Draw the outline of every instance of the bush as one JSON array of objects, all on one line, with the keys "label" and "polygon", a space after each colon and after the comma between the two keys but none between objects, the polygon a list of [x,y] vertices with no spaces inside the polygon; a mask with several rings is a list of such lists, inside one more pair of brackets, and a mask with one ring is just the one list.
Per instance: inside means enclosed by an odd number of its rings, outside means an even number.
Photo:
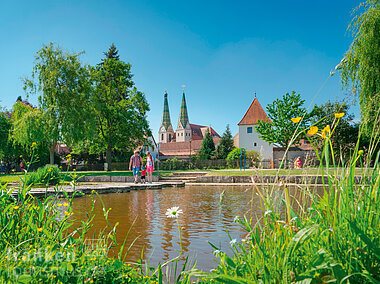
[{"label": "bush", "polygon": [[[123,244],[115,244],[116,227],[107,227],[109,234],[105,230],[95,236],[93,242],[89,242],[87,234],[92,225],[92,221],[94,217],[94,204],[91,211],[87,213],[87,217],[79,222],[72,218],[72,199],[63,191],[66,197],[65,201],[60,200],[58,194],[59,188],[56,188],[57,194],[43,199],[37,199],[30,195],[28,188],[25,183],[20,188],[17,197],[10,196],[5,186],[0,186],[0,260],[0,283],[148,283],[156,281],[155,274],[151,277],[145,276],[135,267],[123,261],[126,251]],[[44,173],[54,177],[57,172],[55,166],[49,166],[39,169],[43,181],[49,183],[45,178]],[[117,256],[109,257],[111,247],[116,247]],[[108,212],[102,204],[106,220],[109,225]],[[25,180],[30,176],[37,176],[37,172],[25,175]],[[94,197],[92,203],[96,203]]]},{"label": "bush", "polygon": [[59,166],[53,165],[45,165],[44,167],[36,169],[38,171],[27,173],[25,176],[23,181],[25,185],[26,186],[38,184],[51,185],[57,184],[61,179],[61,172],[58,167]]},{"label": "bush", "polygon": [[258,167],[261,159],[260,155],[257,151],[251,150],[250,151],[246,151],[246,159],[250,161],[250,165],[253,166]]}]

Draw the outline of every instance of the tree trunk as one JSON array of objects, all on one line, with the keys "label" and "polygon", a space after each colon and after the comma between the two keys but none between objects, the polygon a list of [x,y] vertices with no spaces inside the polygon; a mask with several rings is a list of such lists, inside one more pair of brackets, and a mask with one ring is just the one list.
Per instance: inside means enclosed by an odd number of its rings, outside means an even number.
[{"label": "tree trunk", "polygon": [[53,165],[54,165],[54,157],[56,145],[58,143],[54,142],[53,142],[49,150],[50,158],[50,164]]},{"label": "tree trunk", "polygon": [[112,150],[111,146],[108,146],[106,152],[106,162],[108,165],[108,166],[107,170],[109,171],[113,170],[111,169],[112,157]]}]

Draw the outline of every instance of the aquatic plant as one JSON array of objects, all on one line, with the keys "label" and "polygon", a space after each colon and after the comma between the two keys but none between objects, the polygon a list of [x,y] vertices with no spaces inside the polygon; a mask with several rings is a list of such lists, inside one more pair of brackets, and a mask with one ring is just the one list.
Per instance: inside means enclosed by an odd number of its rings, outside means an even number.
[{"label": "aquatic plant", "polygon": [[[371,144],[366,153],[357,146],[349,162],[345,164],[335,160],[330,138],[344,113],[337,113],[333,124],[322,129],[312,126],[308,129],[300,129],[298,133],[307,132],[311,143],[323,143],[323,150],[319,153],[316,147],[314,148],[318,157],[322,174],[322,193],[318,193],[315,184],[300,188],[291,196],[287,184],[277,179],[277,183],[267,192],[256,186],[254,190],[260,196],[262,204],[262,215],[255,219],[245,216],[234,219],[247,234],[241,242],[231,239],[231,254],[212,244],[218,262],[216,268],[209,273],[194,269],[188,272],[192,277],[197,277],[206,283],[308,283],[378,283],[380,279],[380,212],[379,199],[380,177],[379,152],[375,152],[379,145],[379,133],[373,133]],[[281,191],[284,210],[280,210],[275,201],[275,195]],[[359,177],[355,176],[355,168],[359,163],[362,168],[363,175]],[[293,122],[298,123],[300,118],[293,118]]]}]

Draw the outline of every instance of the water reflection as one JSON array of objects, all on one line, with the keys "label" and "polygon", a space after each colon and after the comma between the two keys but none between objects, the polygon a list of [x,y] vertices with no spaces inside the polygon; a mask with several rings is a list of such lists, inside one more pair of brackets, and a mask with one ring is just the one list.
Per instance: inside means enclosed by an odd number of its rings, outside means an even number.
[{"label": "water reflection", "polygon": [[[117,240],[122,243],[135,219],[135,223],[127,238],[127,245],[131,244],[135,238],[138,238],[129,253],[127,260],[134,261],[140,259],[141,251],[144,250],[144,259],[149,259],[151,265],[156,265],[177,256],[180,250],[178,228],[175,219],[166,217],[165,213],[167,209],[173,206],[179,206],[183,211],[179,218],[179,222],[182,229],[182,244],[185,255],[197,256],[197,267],[207,271],[215,266],[213,260],[213,250],[208,241],[217,246],[221,245],[222,250],[229,250],[230,240],[224,229],[224,225],[230,231],[231,237],[240,240],[246,234],[233,222],[234,216],[242,216],[249,210],[249,216],[261,215],[261,204],[252,187],[218,187],[193,186],[181,188],[171,188],[156,190],[133,191],[128,193],[120,193],[100,195],[106,207],[111,209],[109,219],[112,225],[119,221],[117,232]],[[92,201],[90,197],[74,199],[73,206],[74,218],[86,220],[86,213],[91,209]],[[101,202],[97,200],[95,208],[95,218],[91,233],[98,232],[107,226],[103,213]],[[220,193],[225,192],[223,202],[219,210]]]}]

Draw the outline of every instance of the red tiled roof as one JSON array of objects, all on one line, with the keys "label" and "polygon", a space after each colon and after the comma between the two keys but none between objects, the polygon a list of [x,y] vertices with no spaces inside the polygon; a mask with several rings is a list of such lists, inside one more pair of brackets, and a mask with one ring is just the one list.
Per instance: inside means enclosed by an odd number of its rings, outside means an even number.
[{"label": "red tiled roof", "polygon": [[[302,139],[299,142],[299,143],[293,145],[288,149],[291,151],[300,151],[298,150],[307,151],[314,151],[314,150],[312,146],[308,140]],[[282,147],[278,146],[274,145],[276,146],[272,149],[275,151],[285,151],[287,147]]]},{"label": "red tiled roof", "polygon": [[258,123],[258,120],[262,120],[268,122],[272,122],[267,116],[264,110],[258,101],[256,97],[254,99],[241,121],[237,124],[240,125],[253,125]]},{"label": "red tiled roof", "polygon": [[[161,143],[160,146],[160,155],[167,156],[188,156],[190,153],[190,143],[191,142],[187,141],[185,142],[181,142]],[[191,143],[191,153],[192,155],[197,153],[200,149],[202,144],[202,140],[193,140]],[[217,145],[220,139],[219,137],[214,137],[213,140],[215,145]]]},{"label": "red tiled roof", "polygon": [[221,138],[219,134],[211,127],[203,126],[202,125],[190,124],[190,125],[192,132],[192,140],[202,140],[206,129],[208,128],[208,129],[212,136],[213,137]]}]

